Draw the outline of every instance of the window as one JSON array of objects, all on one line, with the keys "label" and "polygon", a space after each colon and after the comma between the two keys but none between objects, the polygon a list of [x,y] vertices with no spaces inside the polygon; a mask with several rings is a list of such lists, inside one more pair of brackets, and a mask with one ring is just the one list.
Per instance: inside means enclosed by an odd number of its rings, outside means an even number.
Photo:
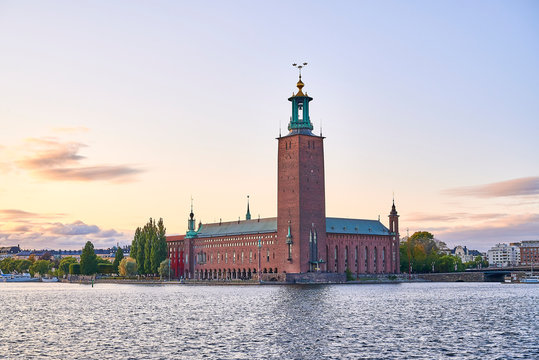
[{"label": "window", "polygon": [[334,253],[334,266],[335,272],[338,272],[338,248],[339,247],[335,246]]},{"label": "window", "polygon": [[267,249],[267,262],[271,261],[270,260],[270,251],[271,250]]}]

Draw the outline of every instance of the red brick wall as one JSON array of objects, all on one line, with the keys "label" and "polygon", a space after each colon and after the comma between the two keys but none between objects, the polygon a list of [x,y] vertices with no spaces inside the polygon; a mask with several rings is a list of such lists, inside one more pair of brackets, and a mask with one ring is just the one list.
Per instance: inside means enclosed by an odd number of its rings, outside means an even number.
[{"label": "red brick wall", "polygon": [[[319,254],[325,246],[325,198],[323,137],[304,135],[294,135],[278,138],[278,213],[277,232],[278,238],[277,257],[280,261],[279,267],[288,273],[309,272],[309,236],[313,225],[317,232]],[[292,260],[288,261],[288,247],[286,243],[286,239],[289,223],[292,231]]]},{"label": "red brick wall", "polygon": [[[378,235],[333,234],[327,234],[327,235],[327,244],[329,252],[328,257],[324,256],[324,260],[327,261],[327,268],[329,272],[337,272],[342,273],[346,271],[345,249],[348,248],[348,268],[351,272],[356,274],[377,273],[395,273],[395,265],[392,254],[392,236]],[[358,249],[358,259],[356,268],[355,255],[356,246]],[[337,263],[335,260],[335,247],[337,247]],[[365,257],[365,249],[367,249],[367,260]],[[385,251],[385,262],[384,259],[384,249]]]}]

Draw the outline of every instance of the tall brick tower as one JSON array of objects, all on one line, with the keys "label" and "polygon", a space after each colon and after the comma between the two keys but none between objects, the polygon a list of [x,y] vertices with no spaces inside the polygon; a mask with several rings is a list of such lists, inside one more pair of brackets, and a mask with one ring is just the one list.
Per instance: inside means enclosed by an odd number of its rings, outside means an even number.
[{"label": "tall brick tower", "polygon": [[289,133],[278,138],[278,207],[277,232],[278,240],[276,250],[281,263],[279,267],[288,273],[304,273],[312,271],[325,271],[325,263],[319,261],[326,250],[326,226],[323,137],[312,134],[313,127],[309,115],[309,101],[314,100],[301,90],[304,86],[300,72],[299,80],[297,84],[298,92],[288,99],[292,104],[292,113],[288,127]]}]

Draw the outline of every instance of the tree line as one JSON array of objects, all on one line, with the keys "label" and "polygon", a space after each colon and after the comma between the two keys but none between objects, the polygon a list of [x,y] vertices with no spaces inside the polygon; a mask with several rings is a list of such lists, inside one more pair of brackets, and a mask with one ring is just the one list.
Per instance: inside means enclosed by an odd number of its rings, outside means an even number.
[{"label": "tree line", "polygon": [[475,257],[473,261],[465,263],[457,256],[451,255],[442,250],[446,248],[445,243],[435,240],[433,235],[429,232],[422,231],[415,233],[400,244],[400,266],[402,274],[411,271],[414,273],[446,272],[463,271],[468,268],[487,267],[488,263],[480,256]]}]

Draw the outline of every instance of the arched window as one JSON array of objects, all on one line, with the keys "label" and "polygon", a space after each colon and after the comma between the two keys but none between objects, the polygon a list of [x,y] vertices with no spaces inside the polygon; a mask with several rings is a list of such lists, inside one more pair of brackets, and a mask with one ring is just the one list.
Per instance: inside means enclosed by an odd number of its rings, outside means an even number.
[{"label": "arched window", "polygon": [[244,261],[244,252],[242,249],[241,256],[241,262],[243,265]]},{"label": "arched window", "polygon": [[382,252],[382,272],[386,272],[386,254],[385,247],[383,247]]},{"label": "arched window", "polygon": [[356,273],[359,272],[358,261],[358,246],[356,246],[355,249],[355,269]]},{"label": "arched window", "polygon": [[369,272],[368,265],[368,248],[366,245],[365,248],[364,256],[365,262],[365,273],[368,273]]},{"label": "arched window", "polygon": [[330,272],[329,265],[329,247],[330,246],[326,245],[326,254],[325,259],[328,272],[329,270]]},{"label": "arched window", "polygon": [[253,258],[253,254],[252,250],[250,250],[249,255],[249,263],[252,263]]},{"label": "arched window", "polygon": [[345,246],[344,260],[344,264],[345,272],[348,268],[348,246]]},{"label": "arched window", "polygon": [[236,261],[236,252],[234,249],[233,254],[233,262],[235,265]]},{"label": "arched window", "polygon": [[334,252],[334,268],[335,272],[338,272],[338,247],[336,244]]},{"label": "arched window", "polygon": [[271,261],[270,260],[270,251],[271,250],[267,249],[267,262]]},{"label": "arched window", "polygon": [[217,252],[217,262],[219,265],[220,261],[220,254],[221,253]]},{"label": "arched window", "polygon": [[373,265],[375,274],[376,273],[378,272],[377,263],[377,247],[374,247],[373,260]]},{"label": "arched window", "polygon": [[228,254],[226,251],[225,256],[225,263],[228,263]]}]

